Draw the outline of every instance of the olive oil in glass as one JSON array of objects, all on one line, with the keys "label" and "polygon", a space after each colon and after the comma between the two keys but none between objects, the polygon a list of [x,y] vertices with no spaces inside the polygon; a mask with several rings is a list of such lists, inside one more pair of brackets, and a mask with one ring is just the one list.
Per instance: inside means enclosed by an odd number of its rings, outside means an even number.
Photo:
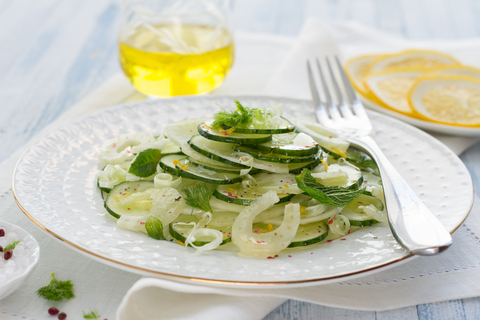
[{"label": "olive oil in glass", "polygon": [[144,94],[152,96],[167,97],[181,95],[201,94],[211,91],[222,83],[232,64],[234,57],[234,44],[230,32],[218,26],[211,26],[191,24],[150,24],[146,23],[129,30],[120,37],[119,44],[119,53],[121,65],[126,75],[137,89]]}]

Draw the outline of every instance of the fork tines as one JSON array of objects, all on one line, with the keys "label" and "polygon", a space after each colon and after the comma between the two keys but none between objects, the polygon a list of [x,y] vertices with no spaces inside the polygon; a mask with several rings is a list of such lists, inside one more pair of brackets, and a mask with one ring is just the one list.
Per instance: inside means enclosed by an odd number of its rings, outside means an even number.
[{"label": "fork tines", "polygon": [[[337,56],[335,56],[337,74],[339,74],[343,84],[343,92],[338,83],[336,75],[328,57],[325,57],[326,64],[329,72],[329,79],[326,78],[319,60],[315,59],[323,94],[325,98],[325,103],[323,103],[316,85],[310,61],[307,60],[307,68],[310,87],[318,121],[322,123],[333,120],[336,121],[342,118],[347,119],[355,116],[365,117],[366,113],[361,103],[356,94],[354,89]],[[332,98],[330,93],[332,88],[335,93],[336,103]],[[348,102],[344,99],[348,97]]]}]

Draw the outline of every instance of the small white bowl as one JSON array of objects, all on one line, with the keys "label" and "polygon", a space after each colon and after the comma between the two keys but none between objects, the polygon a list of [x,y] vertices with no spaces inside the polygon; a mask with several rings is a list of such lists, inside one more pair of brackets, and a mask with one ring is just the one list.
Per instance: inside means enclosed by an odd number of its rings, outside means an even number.
[{"label": "small white bowl", "polygon": [[[37,242],[33,236],[23,229],[17,226],[7,222],[0,220],[0,230],[1,228],[5,229],[6,236],[8,233],[13,231],[20,236],[20,241],[27,243],[29,241],[33,242],[33,246],[28,248],[32,251],[33,257],[34,258],[23,273],[10,279],[5,283],[0,283],[0,300],[5,298],[19,288],[38,263],[40,255],[40,248]],[[0,259],[3,259],[3,253],[1,253]]]}]

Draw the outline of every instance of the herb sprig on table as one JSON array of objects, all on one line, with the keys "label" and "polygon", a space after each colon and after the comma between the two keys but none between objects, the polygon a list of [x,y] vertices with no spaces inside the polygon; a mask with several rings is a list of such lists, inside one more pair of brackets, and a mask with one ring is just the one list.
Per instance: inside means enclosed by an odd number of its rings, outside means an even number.
[{"label": "herb sprig on table", "polygon": [[64,299],[69,300],[75,297],[74,290],[74,286],[71,280],[62,281],[56,279],[55,274],[52,272],[50,275],[50,281],[49,285],[40,288],[36,292],[39,296],[44,298],[48,300],[58,301],[62,301]]}]

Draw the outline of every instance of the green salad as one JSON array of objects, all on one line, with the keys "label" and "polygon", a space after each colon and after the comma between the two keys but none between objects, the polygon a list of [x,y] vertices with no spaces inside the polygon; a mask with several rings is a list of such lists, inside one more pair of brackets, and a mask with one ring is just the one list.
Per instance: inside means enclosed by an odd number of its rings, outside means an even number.
[{"label": "green salad", "polygon": [[195,254],[224,247],[236,247],[241,255],[262,258],[273,258],[283,249],[307,246],[343,238],[355,230],[385,221],[384,196],[376,164],[368,155],[350,147],[347,142],[319,124],[299,119],[285,119],[280,106],[273,105],[268,108],[248,108],[236,100],[234,111],[221,110],[211,118],[190,118],[168,125],[164,133],[157,137],[147,133],[123,134],[111,140],[101,148],[100,159],[102,169],[98,175],[98,186],[105,196],[105,208],[121,228],[143,232],[154,239],[168,241],[195,248]]}]

